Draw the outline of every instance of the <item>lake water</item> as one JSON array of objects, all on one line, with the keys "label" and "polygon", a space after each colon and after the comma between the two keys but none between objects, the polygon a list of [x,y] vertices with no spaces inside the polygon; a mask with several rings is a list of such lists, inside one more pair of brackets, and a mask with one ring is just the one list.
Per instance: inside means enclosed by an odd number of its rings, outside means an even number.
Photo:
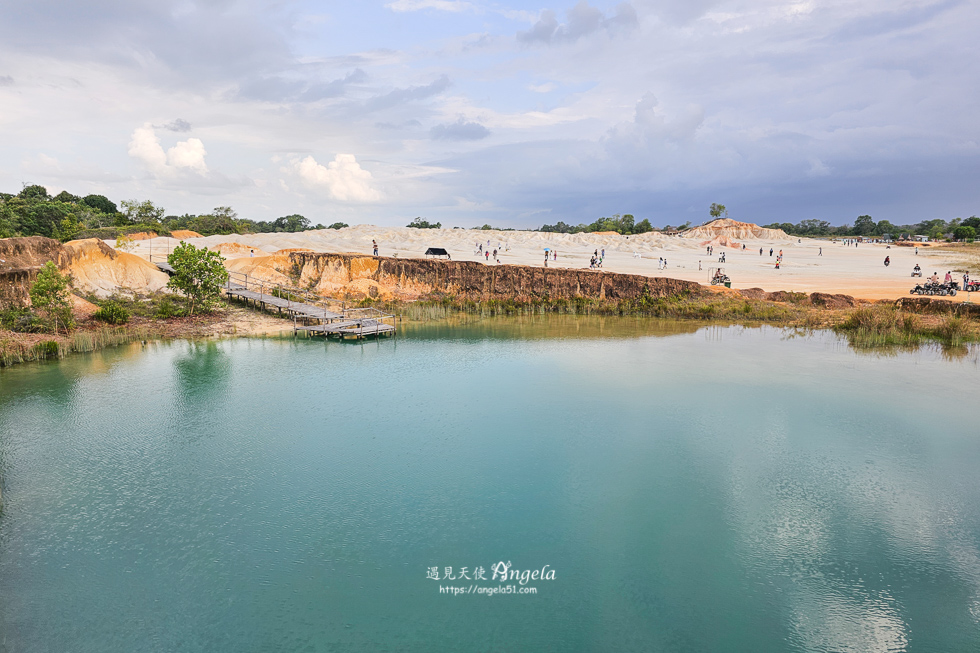
[{"label": "lake water", "polygon": [[[269,338],[151,344],[0,371],[0,459],[4,504],[0,520],[0,652],[261,651],[980,651],[980,434],[976,354],[951,359],[934,350],[874,355],[856,353],[829,333],[800,338],[774,329],[704,328],[639,320],[553,318],[407,326],[396,339],[360,344]],[[543,570],[545,578],[510,579],[511,571]],[[508,580],[492,579],[509,562]]]}]

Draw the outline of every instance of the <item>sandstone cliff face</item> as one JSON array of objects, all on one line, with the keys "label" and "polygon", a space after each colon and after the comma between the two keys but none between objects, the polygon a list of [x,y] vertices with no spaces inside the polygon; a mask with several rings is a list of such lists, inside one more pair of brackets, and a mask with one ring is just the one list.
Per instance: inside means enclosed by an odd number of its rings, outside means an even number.
[{"label": "sandstone cliff face", "polygon": [[164,288],[169,278],[155,266],[135,255],[114,250],[99,239],[72,241],[63,245],[52,239],[39,237],[0,239],[0,308],[29,306],[29,289],[46,261],[53,261],[61,271],[72,275],[74,288],[104,297],[120,291],[153,292]]},{"label": "sandstone cliff face", "polygon": [[318,294],[335,296],[412,299],[428,296],[450,295],[460,299],[478,300],[501,299],[533,300],[538,299],[570,299],[580,297],[611,300],[636,299],[646,294],[653,297],[669,297],[685,292],[700,292],[701,286],[694,282],[588,270],[523,266],[516,265],[490,266],[475,262],[463,262],[428,259],[406,259],[345,254],[295,252],[289,254],[289,269],[280,271],[299,277],[299,286],[314,289]]},{"label": "sandstone cliff face", "polygon": [[65,253],[59,241],[39,236],[0,239],[0,308],[21,307],[29,305],[29,289],[40,269],[48,261],[53,261],[60,268],[64,268],[66,259]]},{"label": "sandstone cliff face", "polygon": [[72,275],[74,288],[86,293],[90,292],[99,297],[105,297],[122,290],[130,290],[143,293],[159,291],[166,286],[169,277],[148,261],[133,254],[117,251],[98,239],[86,239],[67,242],[63,247],[66,258],[66,270]]}]

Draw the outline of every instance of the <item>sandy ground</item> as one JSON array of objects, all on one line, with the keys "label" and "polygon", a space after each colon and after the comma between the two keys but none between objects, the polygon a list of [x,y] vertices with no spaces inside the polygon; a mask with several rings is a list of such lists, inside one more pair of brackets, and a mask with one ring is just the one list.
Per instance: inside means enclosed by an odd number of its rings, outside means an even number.
[{"label": "sandy ground", "polygon": [[[558,251],[558,261],[549,260],[548,267],[587,268],[593,252],[605,250],[603,270],[656,277],[661,276],[708,283],[712,269],[720,265],[731,278],[733,288],[841,293],[864,299],[891,299],[907,296],[916,282],[909,276],[914,265],[919,262],[926,276],[938,271],[941,277],[950,270],[958,281],[967,268],[973,276],[980,275],[980,270],[969,267],[979,250],[962,251],[946,248],[919,247],[918,255],[912,247],[860,244],[855,247],[818,239],[739,240],[747,249],[715,245],[714,256],[707,256],[704,240],[654,234],[635,236],[465,230],[424,230],[363,225],[337,230],[317,230],[294,234],[285,233],[218,236],[188,239],[196,245],[215,247],[223,243],[237,243],[256,250],[256,255],[288,248],[307,248],[315,251],[372,254],[372,240],[377,240],[381,256],[422,257],[427,247],[445,247],[454,260],[488,261],[476,252],[477,244],[499,249],[500,264],[543,265],[545,247]],[[180,241],[168,237],[139,241],[133,253],[162,258]],[[960,292],[954,300],[971,300],[977,294]],[[775,269],[775,258],[781,249],[784,255],[780,270]],[[665,257],[667,269],[658,269],[658,258]],[[891,256],[891,266],[883,266],[884,256]],[[723,252],[727,262],[717,262]]]}]

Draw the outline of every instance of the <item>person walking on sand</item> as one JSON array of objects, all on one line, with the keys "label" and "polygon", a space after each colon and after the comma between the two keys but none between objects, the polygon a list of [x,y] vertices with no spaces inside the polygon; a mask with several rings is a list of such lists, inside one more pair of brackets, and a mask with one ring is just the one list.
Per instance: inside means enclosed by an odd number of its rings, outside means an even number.
[{"label": "person walking on sand", "polygon": [[818,256],[822,256],[822,247],[819,247]]},{"label": "person walking on sand", "polygon": [[777,258],[775,264],[775,269],[780,269],[780,260],[781,259]]},{"label": "person walking on sand", "polygon": [[493,256],[495,260],[495,262],[499,263],[498,255],[498,251],[499,250],[495,249],[493,251]]},{"label": "person walking on sand", "polygon": [[769,254],[771,258],[773,255],[773,248],[770,248]]},{"label": "person walking on sand", "polygon": [[379,252],[378,246],[376,242],[376,240],[372,240],[373,252],[373,256],[378,256]]},{"label": "person walking on sand", "polygon": [[550,253],[546,251],[545,253],[544,262],[544,267],[548,267],[549,254]]},{"label": "person walking on sand", "polygon": [[699,259],[699,271],[702,271],[702,263]]},{"label": "person walking on sand", "polygon": [[485,258],[488,263],[489,260],[490,252],[488,248],[485,252]]},{"label": "person walking on sand", "polygon": [[760,256],[763,256],[763,249],[764,248],[760,247]]},{"label": "person walking on sand", "polygon": [[888,256],[886,256],[884,260],[884,264],[886,268],[887,267],[890,265],[890,257]]},{"label": "person walking on sand", "polygon": [[250,249],[250,257],[254,257],[254,249]]}]

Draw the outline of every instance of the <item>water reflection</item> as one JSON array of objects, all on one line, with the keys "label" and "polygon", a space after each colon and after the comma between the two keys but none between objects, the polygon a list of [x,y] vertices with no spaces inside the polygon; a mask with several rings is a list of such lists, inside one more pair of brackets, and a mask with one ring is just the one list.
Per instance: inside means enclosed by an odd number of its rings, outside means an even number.
[{"label": "water reflection", "polygon": [[[0,630],[12,650],[190,650],[214,653],[281,647],[316,650],[800,651],[977,651],[980,608],[980,452],[971,405],[933,401],[975,383],[976,369],[931,349],[876,358],[857,354],[834,335],[642,320],[545,316],[406,326],[399,338],[352,347],[314,340],[235,340],[157,345],[105,373],[95,364],[69,387],[38,366],[17,377],[25,398],[51,395],[51,401],[0,403],[0,468],[10,475],[9,511],[0,516]],[[502,557],[525,569],[549,563],[561,578],[535,597],[457,598],[443,596],[424,572],[432,566],[488,566]]]}]

